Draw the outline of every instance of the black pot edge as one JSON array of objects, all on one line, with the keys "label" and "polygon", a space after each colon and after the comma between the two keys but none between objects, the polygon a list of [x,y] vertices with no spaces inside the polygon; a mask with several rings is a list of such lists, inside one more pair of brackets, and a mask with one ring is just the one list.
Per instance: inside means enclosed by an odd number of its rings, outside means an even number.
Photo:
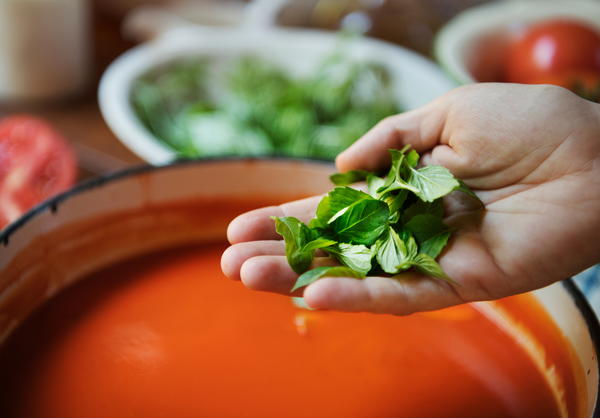
[{"label": "black pot edge", "polygon": [[[293,161],[319,165],[332,165],[331,161],[327,160],[298,158],[279,156],[268,157],[245,158],[235,157],[224,157],[193,159],[181,159],[165,165],[153,165],[143,164],[81,182],[70,189],[49,199],[34,207],[4,229],[0,231],[0,245],[8,246],[11,236],[30,221],[48,210],[54,214],[62,202],[80,193],[102,186],[107,183],[140,174],[149,172],[167,170],[183,166],[200,164],[224,162],[282,161],[280,162]],[[587,324],[597,357],[600,355],[600,324],[594,312],[583,294],[575,284],[571,277],[561,282],[563,286],[572,298]],[[599,372],[598,391],[593,418],[600,418],[600,374]]]},{"label": "black pot edge", "polygon": [[4,229],[0,229],[0,246],[8,246],[11,236],[27,223],[41,214],[49,210],[50,212],[55,213],[62,202],[78,194],[104,185],[108,183],[140,174],[157,171],[167,170],[188,165],[199,165],[217,163],[250,162],[270,161],[289,162],[300,162],[319,165],[333,165],[331,161],[327,160],[299,158],[281,156],[244,158],[232,156],[196,159],[180,159],[168,164],[160,165],[153,165],[145,164],[139,165],[112,173],[92,178],[81,182],[69,189],[35,206],[19,218]]},{"label": "black pot edge", "polygon": [[[587,325],[590,336],[594,345],[597,362],[600,351],[600,324],[598,318],[580,289],[577,286],[572,278],[561,281],[562,285],[574,301],[585,321]],[[600,368],[599,370],[598,390],[593,416],[593,418],[600,418]]]}]

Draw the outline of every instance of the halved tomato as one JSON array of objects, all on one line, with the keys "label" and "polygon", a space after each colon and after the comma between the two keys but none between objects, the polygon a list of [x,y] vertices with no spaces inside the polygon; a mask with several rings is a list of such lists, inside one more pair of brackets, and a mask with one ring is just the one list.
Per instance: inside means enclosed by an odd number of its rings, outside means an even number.
[{"label": "halved tomato", "polygon": [[75,180],[77,171],[75,158],[73,152],[65,140],[47,123],[40,119],[25,115],[16,115],[0,120],[0,228],[13,221],[30,208],[40,202],[72,186]]}]

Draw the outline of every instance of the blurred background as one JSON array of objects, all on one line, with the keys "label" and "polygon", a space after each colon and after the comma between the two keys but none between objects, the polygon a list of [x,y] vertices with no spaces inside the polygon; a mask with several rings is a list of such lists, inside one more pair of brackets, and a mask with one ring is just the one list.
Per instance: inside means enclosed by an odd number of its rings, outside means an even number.
[{"label": "blurred background", "polygon": [[[223,2],[232,4],[228,16],[222,18],[226,23],[228,18],[234,19],[241,13],[238,0],[194,0],[187,2],[167,0],[50,0],[43,2],[24,0],[6,0],[0,7],[0,23],[10,23],[3,26],[4,35],[8,38],[0,43],[0,48],[11,51],[0,51],[1,58],[11,62],[0,64],[6,67],[4,72],[33,72],[27,68],[35,65],[35,73],[45,73],[45,78],[37,74],[29,74],[30,78],[35,78],[37,86],[30,86],[11,92],[0,85],[0,116],[24,112],[41,117],[51,123],[73,146],[79,162],[82,178],[119,169],[142,161],[117,140],[103,121],[96,100],[97,85],[104,70],[120,54],[136,45],[139,40],[124,33],[123,24],[127,16],[137,8],[149,5],[171,7],[189,11],[188,16],[200,23],[210,23],[223,15]],[[336,30],[353,17],[365,21],[367,35],[387,40],[427,55],[431,54],[434,34],[446,22],[462,10],[486,1],[479,0],[294,0],[283,7],[277,21],[278,25]],[[48,68],[56,66],[57,54],[77,54],[78,63],[63,61],[56,71],[62,73],[58,77],[48,73]],[[35,56],[43,46],[35,44],[48,35],[59,39],[44,41],[52,46],[58,51],[45,50],[43,58]],[[8,74],[1,79],[2,83],[17,84]],[[76,73],[62,80],[66,72]],[[31,79],[24,83],[33,84]]]},{"label": "blurred background", "polygon": [[[559,84],[595,101],[600,91],[600,65],[593,58],[600,44],[600,9],[597,1],[375,0],[88,0],[7,0],[0,3],[0,228],[31,206],[83,179],[144,163],[163,164],[178,158],[196,158],[226,155],[282,155],[330,160],[383,117],[421,105],[457,85],[479,81],[508,81]],[[552,39],[545,61],[552,67],[535,72],[535,39]],[[576,57],[560,55],[561,48],[575,51]]]}]

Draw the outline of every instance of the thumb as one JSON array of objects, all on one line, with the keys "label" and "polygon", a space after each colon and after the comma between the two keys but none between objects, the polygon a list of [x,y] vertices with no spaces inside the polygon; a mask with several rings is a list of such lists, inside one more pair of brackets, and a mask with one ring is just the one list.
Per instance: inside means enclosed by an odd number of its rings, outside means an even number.
[{"label": "thumb", "polygon": [[436,146],[440,141],[446,119],[447,107],[446,95],[420,108],[384,119],[346,150],[337,156],[336,165],[339,171],[343,172],[355,169],[363,169],[373,171],[390,165],[389,149],[399,149],[406,145],[411,145],[416,151],[421,152],[429,150]]}]

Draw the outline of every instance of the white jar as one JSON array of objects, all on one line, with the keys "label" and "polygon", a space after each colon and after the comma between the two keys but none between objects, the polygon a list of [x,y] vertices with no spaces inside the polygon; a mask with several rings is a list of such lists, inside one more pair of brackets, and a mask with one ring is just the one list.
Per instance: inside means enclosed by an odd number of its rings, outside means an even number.
[{"label": "white jar", "polygon": [[87,0],[0,0],[0,102],[21,102],[46,101],[76,95],[82,91],[91,75],[90,56],[90,30],[89,5]]}]

